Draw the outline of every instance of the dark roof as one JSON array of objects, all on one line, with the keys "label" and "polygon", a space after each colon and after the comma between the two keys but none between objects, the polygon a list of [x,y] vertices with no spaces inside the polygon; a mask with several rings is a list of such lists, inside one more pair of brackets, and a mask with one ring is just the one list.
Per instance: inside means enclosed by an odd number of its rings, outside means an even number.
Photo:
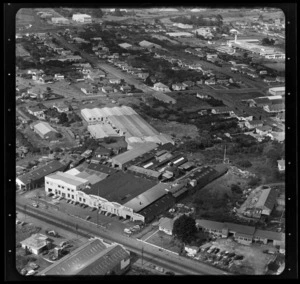
[{"label": "dark roof", "polygon": [[251,237],[254,233],[255,229],[255,227],[248,226],[242,225],[231,223],[224,223],[224,227],[227,227],[229,231],[233,231],[240,234],[251,235]]},{"label": "dark roof", "polygon": [[56,160],[55,160],[39,168],[29,172],[23,175],[18,177],[18,179],[24,183],[26,185],[38,180],[54,172],[59,171],[65,168],[67,166],[63,164]]},{"label": "dark roof", "polygon": [[99,191],[99,196],[108,200],[108,201],[115,202],[122,204],[124,204],[155,185],[156,182],[143,178],[137,177],[135,175],[119,171],[116,173],[111,175],[105,179],[99,182],[84,190],[85,193],[88,194],[98,195]]},{"label": "dark roof", "polygon": [[113,174],[117,172],[118,170],[108,167],[104,165],[95,164],[91,164],[86,168],[93,170],[108,174],[112,175]]},{"label": "dark roof", "polygon": [[158,178],[162,173],[152,170],[143,168],[144,167],[140,167],[133,165],[129,167],[128,170],[138,173],[146,175],[150,177]]},{"label": "dark roof", "polygon": [[284,100],[282,99],[272,99],[274,100],[270,100],[270,101],[272,105],[283,104],[284,102]]},{"label": "dark roof", "polygon": [[264,190],[263,191],[260,196],[259,199],[256,204],[255,207],[266,207],[271,210],[272,210],[276,202],[277,195],[278,195],[275,189],[269,188]]},{"label": "dark roof", "polygon": [[154,218],[163,211],[164,211],[173,206],[174,202],[174,199],[171,194],[166,194],[156,201],[140,211],[137,213],[145,217],[146,223],[148,220],[152,220]]},{"label": "dark roof", "polygon": [[268,231],[262,230],[257,229],[254,234],[254,238],[268,239],[271,240],[283,241],[283,234],[279,232]]}]

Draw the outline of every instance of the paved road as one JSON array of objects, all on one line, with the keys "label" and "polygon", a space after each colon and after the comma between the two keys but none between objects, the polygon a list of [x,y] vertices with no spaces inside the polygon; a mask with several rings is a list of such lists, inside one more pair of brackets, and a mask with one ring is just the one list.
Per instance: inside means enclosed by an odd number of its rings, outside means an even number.
[{"label": "paved road", "polygon": [[[100,227],[98,228],[92,223],[69,216],[59,211],[53,210],[49,208],[47,211],[34,208],[32,206],[28,205],[26,210],[27,214],[34,214],[35,217],[41,219],[48,219],[49,225],[68,228],[74,231],[75,224],[78,224],[79,228],[79,232],[92,235],[98,236],[110,241],[120,243],[127,247],[129,250],[134,252],[141,256],[143,250],[143,257],[148,260],[156,264],[181,274],[208,275],[227,275],[228,273],[206,264],[188,259],[169,253],[160,250],[150,245],[129,237],[123,236]],[[24,213],[24,203],[27,203],[24,198],[20,198],[17,202],[17,209]]]}]

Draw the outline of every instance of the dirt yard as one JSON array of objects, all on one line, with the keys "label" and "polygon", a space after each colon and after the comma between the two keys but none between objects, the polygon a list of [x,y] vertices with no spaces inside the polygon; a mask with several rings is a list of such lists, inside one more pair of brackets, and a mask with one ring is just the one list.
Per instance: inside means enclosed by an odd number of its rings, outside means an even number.
[{"label": "dirt yard", "polygon": [[180,248],[175,242],[173,237],[166,234],[163,232],[159,231],[146,240],[147,242],[171,251],[178,253],[180,252]]}]

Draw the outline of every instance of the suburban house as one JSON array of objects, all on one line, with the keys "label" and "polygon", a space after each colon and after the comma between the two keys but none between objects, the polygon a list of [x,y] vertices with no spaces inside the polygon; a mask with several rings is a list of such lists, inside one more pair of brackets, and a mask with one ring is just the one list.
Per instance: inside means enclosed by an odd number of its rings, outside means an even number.
[{"label": "suburban house", "polygon": [[37,105],[33,106],[29,106],[27,109],[29,113],[37,117],[37,118],[45,120],[46,119],[45,114],[44,112],[48,109],[45,106]]},{"label": "suburban house", "polygon": [[177,84],[172,84],[172,89],[176,91],[183,90],[185,90],[186,87],[182,84],[180,83],[175,83]]},{"label": "suburban house", "polygon": [[111,154],[111,150],[104,147],[99,147],[95,150],[94,155],[95,157],[100,158],[109,158]]},{"label": "suburban house", "polygon": [[113,88],[109,86],[105,86],[101,88],[102,92],[107,93],[113,93],[114,92],[114,88]]},{"label": "suburban house", "polygon": [[233,110],[230,108],[226,106],[222,107],[222,106],[220,107],[214,107],[211,111],[212,114],[233,114]]},{"label": "suburban house", "polygon": [[218,55],[216,54],[207,53],[206,57],[208,59],[206,60],[217,59],[218,57]]},{"label": "suburban house", "polygon": [[69,111],[69,106],[66,105],[62,103],[55,103],[53,106],[53,108],[58,109],[56,110],[60,113],[67,112]]},{"label": "suburban house", "polygon": [[86,86],[87,87],[82,87],[81,90],[84,94],[89,95],[91,95],[95,93],[94,89],[90,87]]},{"label": "suburban house", "polygon": [[196,96],[197,98],[204,99],[209,99],[210,98],[209,95],[205,94],[203,94],[197,93]]},{"label": "suburban house", "polygon": [[64,75],[60,74],[55,74],[54,77],[56,80],[62,80],[66,77]]},{"label": "suburban house", "polygon": [[185,81],[182,83],[184,87],[185,86],[187,88],[189,88],[195,85],[195,83],[191,81]]},{"label": "suburban house", "polygon": [[176,104],[177,101],[175,101],[177,100],[161,92],[155,92],[151,94],[153,95],[152,96],[158,100],[162,101],[166,103]]},{"label": "suburban house", "polygon": [[170,91],[169,87],[159,82],[157,83],[155,83],[153,87],[154,90],[161,92],[170,92]]},{"label": "suburban house", "polygon": [[121,85],[120,90],[126,93],[131,91],[131,87],[127,85],[123,86],[122,87]]},{"label": "suburban house", "polygon": [[94,70],[90,72],[84,77],[87,79],[89,79],[93,81],[98,80],[101,78],[105,78],[106,76],[104,72],[100,70]]},{"label": "suburban house", "polygon": [[46,250],[47,245],[49,241],[48,237],[42,234],[38,233],[32,235],[28,238],[20,242],[23,249],[27,249],[32,253],[35,255],[39,255],[45,248]]},{"label": "suburban house", "polygon": [[109,82],[112,84],[120,84],[121,83],[121,79],[116,79],[118,78],[114,79],[109,79]]},{"label": "suburban house", "polygon": [[272,131],[272,127],[267,125],[262,125],[264,126],[260,126],[255,129],[255,132],[260,135],[262,135],[262,136],[267,134],[271,132]]},{"label": "suburban house", "polygon": [[277,160],[278,166],[279,173],[280,172],[284,172],[285,170],[285,159],[280,159],[282,160]]},{"label": "suburban house", "polygon": [[145,80],[149,75],[149,73],[147,72],[141,72],[137,73],[137,76],[142,79]]},{"label": "suburban house", "polygon": [[278,104],[266,105],[262,108],[267,112],[273,113],[280,112],[281,112],[285,110],[285,105],[282,103]]},{"label": "suburban house", "polygon": [[260,120],[254,120],[250,121],[246,121],[245,123],[245,127],[249,128],[247,129],[252,129],[263,126],[263,122]]},{"label": "suburban house", "polygon": [[43,83],[52,83],[54,79],[54,77],[49,75],[45,75],[47,76],[43,76],[39,78],[39,81]]},{"label": "suburban house", "polygon": [[174,220],[169,218],[165,218],[167,217],[160,219],[159,228],[159,230],[164,232],[169,235],[172,235]]},{"label": "suburban house", "polygon": [[215,85],[216,84],[216,80],[214,78],[210,78],[210,79],[205,80],[205,84],[208,85]]}]

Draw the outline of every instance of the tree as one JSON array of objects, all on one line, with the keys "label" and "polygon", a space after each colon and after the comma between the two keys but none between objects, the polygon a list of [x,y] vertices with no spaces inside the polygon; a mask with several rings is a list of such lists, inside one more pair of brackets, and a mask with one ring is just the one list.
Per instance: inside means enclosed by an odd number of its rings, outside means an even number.
[{"label": "tree", "polygon": [[68,122],[68,118],[66,113],[61,113],[59,116],[60,123],[63,124]]},{"label": "tree", "polygon": [[179,239],[184,242],[189,242],[193,237],[197,231],[196,224],[195,220],[191,217],[184,214],[177,219],[175,221],[173,227],[173,232],[175,236]]},{"label": "tree", "polygon": [[232,192],[237,193],[242,193],[242,189],[236,184],[232,184],[231,187]]}]

